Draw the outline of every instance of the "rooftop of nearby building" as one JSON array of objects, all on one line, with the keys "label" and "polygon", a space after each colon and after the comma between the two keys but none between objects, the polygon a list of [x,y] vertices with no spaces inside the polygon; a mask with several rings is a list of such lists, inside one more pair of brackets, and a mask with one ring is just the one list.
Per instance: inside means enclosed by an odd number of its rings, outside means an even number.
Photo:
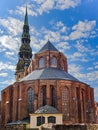
[{"label": "rooftop of nearby building", "polygon": [[59,113],[59,111],[55,108],[51,106],[47,105],[43,106],[36,110],[35,113],[38,113],[36,114],[41,113],[47,114],[52,113],[50,114],[54,113],[52,114],[57,113]]}]

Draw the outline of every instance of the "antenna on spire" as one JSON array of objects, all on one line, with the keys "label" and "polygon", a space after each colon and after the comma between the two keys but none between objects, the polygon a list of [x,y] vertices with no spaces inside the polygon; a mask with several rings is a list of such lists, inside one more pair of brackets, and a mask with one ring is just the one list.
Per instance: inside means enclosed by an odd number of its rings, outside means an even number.
[{"label": "antenna on spire", "polygon": [[28,3],[28,0],[26,0],[26,7]]}]

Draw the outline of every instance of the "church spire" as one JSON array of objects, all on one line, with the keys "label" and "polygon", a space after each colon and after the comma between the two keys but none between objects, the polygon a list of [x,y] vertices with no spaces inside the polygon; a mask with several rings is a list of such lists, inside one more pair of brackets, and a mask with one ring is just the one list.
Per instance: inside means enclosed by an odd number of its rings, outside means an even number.
[{"label": "church spire", "polygon": [[26,7],[26,11],[25,16],[24,25],[27,25],[28,27],[28,15],[27,8],[27,4]]},{"label": "church spire", "polygon": [[26,6],[26,10],[24,22],[23,29],[23,31],[21,39],[21,45],[19,50],[18,57],[18,59],[19,57],[18,62],[16,66],[16,74],[15,72],[16,76],[16,81],[17,81],[22,78],[24,77],[24,71],[26,66],[26,69],[29,65],[31,61],[32,55],[32,50],[30,46],[30,37],[29,30],[28,17],[27,8],[27,4]]}]

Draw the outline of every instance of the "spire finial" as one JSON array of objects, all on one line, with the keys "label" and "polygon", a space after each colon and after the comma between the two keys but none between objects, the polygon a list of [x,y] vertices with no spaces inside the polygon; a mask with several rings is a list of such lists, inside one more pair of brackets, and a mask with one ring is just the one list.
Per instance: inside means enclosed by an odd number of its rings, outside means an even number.
[{"label": "spire finial", "polygon": [[26,10],[24,23],[26,25],[28,25],[28,18],[27,5],[27,0],[26,1]]}]

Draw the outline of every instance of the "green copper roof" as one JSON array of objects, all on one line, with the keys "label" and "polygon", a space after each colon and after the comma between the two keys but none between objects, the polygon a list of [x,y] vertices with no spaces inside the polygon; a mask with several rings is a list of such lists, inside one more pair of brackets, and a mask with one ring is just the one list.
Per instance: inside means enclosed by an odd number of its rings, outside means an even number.
[{"label": "green copper roof", "polygon": [[26,11],[24,23],[26,25],[28,25],[28,16],[27,9],[27,5],[26,7]]}]

